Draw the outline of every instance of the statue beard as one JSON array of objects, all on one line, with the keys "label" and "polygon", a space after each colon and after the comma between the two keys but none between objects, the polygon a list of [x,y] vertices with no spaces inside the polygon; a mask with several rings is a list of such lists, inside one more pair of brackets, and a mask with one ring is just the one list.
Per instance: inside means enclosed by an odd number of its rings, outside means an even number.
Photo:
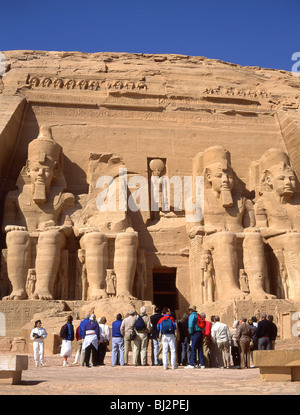
[{"label": "statue beard", "polygon": [[33,200],[38,204],[42,204],[46,202],[46,187],[44,183],[38,182],[37,184],[37,181],[34,185]]},{"label": "statue beard", "polygon": [[222,205],[224,208],[228,208],[233,206],[234,205],[232,196],[231,191],[230,189],[221,189],[221,197]]}]

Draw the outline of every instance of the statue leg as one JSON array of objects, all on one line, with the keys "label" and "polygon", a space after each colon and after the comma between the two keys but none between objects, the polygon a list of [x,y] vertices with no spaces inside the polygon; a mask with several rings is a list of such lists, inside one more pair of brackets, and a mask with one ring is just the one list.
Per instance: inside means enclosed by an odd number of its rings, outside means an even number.
[{"label": "statue leg", "polygon": [[65,235],[54,228],[41,233],[38,238],[36,262],[36,275],[37,279],[35,292],[33,298],[44,300],[53,300],[54,286],[60,261],[60,256],[61,250],[64,246],[65,242]]},{"label": "statue leg", "polygon": [[135,232],[125,232],[117,235],[115,243],[115,247],[114,266],[115,271],[117,280],[117,284],[116,295],[125,297],[134,298],[132,294],[133,285],[135,274],[137,262],[138,234]]},{"label": "statue leg", "polygon": [[300,233],[291,232],[280,236],[277,238],[281,241],[281,245],[284,249],[284,261],[288,276],[287,282],[289,285],[288,295],[290,300],[291,299],[298,301],[300,300]]},{"label": "statue leg", "polygon": [[99,232],[92,232],[86,234],[81,238],[80,243],[81,248],[85,250],[85,260],[87,276],[88,286],[88,301],[95,300],[107,297],[105,289],[106,270],[108,267],[108,244],[106,235]]},{"label": "statue leg", "polygon": [[6,236],[7,250],[7,266],[8,276],[11,282],[12,286],[12,291],[10,295],[2,299],[7,300],[21,300],[27,298],[26,289],[26,280],[30,262],[30,234],[26,231],[9,231]]},{"label": "statue leg", "polygon": [[238,279],[237,275],[238,273],[237,250],[236,245],[236,235],[231,232],[219,232],[204,238],[205,249],[210,249],[213,253],[213,262],[215,270],[216,289],[218,293],[218,300],[222,300],[245,299],[245,294],[240,289],[238,285]]},{"label": "statue leg", "polygon": [[250,295],[253,300],[260,300],[272,298],[276,298],[276,296],[269,294],[265,292],[266,275],[265,258],[264,253],[263,240],[261,234],[257,232],[252,232],[250,233],[245,233],[245,237],[243,242],[244,262],[244,268],[248,276],[249,287],[250,291]]}]

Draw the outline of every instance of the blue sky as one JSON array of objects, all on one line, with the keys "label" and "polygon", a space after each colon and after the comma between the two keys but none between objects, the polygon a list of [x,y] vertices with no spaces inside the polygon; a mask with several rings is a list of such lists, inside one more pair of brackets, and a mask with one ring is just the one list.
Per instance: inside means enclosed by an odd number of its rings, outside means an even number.
[{"label": "blue sky", "polygon": [[171,53],[196,56],[203,56],[239,64],[287,70],[291,70],[293,63],[292,54],[300,50],[300,0],[231,0],[225,1],[181,0],[88,0],[84,1],[72,0],[1,0],[0,51],[17,49],[95,52],[124,52],[160,54]]}]

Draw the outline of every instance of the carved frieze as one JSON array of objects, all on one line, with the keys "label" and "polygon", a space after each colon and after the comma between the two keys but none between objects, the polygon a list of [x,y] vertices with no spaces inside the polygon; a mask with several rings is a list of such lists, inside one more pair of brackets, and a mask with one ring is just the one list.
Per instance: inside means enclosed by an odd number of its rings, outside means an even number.
[{"label": "carved frieze", "polygon": [[127,79],[118,80],[92,79],[83,79],[67,78],[47,76],[43,76],[35,75],[31,76],[29,75],[27,80],[27,84],[32,88],[45,88],[54,89],[77,90],[82,90],[97,91],[101,89],[110,90],[122,90],[126,91],[139,90],[148,90],[148,86],[144,77],[142,77],[136,81],[131,80]]}]

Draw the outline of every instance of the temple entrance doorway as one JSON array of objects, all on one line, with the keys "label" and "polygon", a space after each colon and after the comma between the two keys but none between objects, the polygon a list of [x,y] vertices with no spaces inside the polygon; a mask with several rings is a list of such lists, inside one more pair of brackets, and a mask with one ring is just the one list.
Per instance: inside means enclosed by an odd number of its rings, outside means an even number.
[{"label": "temple entrance doorway", "polygon": [[176,268],[161,267],[163,268],[153,268],[153,304],[158,307],[159,307],[161,311],[164,306],[169,307],[174,313],[178,306],[178,295],[176,287]]}]

